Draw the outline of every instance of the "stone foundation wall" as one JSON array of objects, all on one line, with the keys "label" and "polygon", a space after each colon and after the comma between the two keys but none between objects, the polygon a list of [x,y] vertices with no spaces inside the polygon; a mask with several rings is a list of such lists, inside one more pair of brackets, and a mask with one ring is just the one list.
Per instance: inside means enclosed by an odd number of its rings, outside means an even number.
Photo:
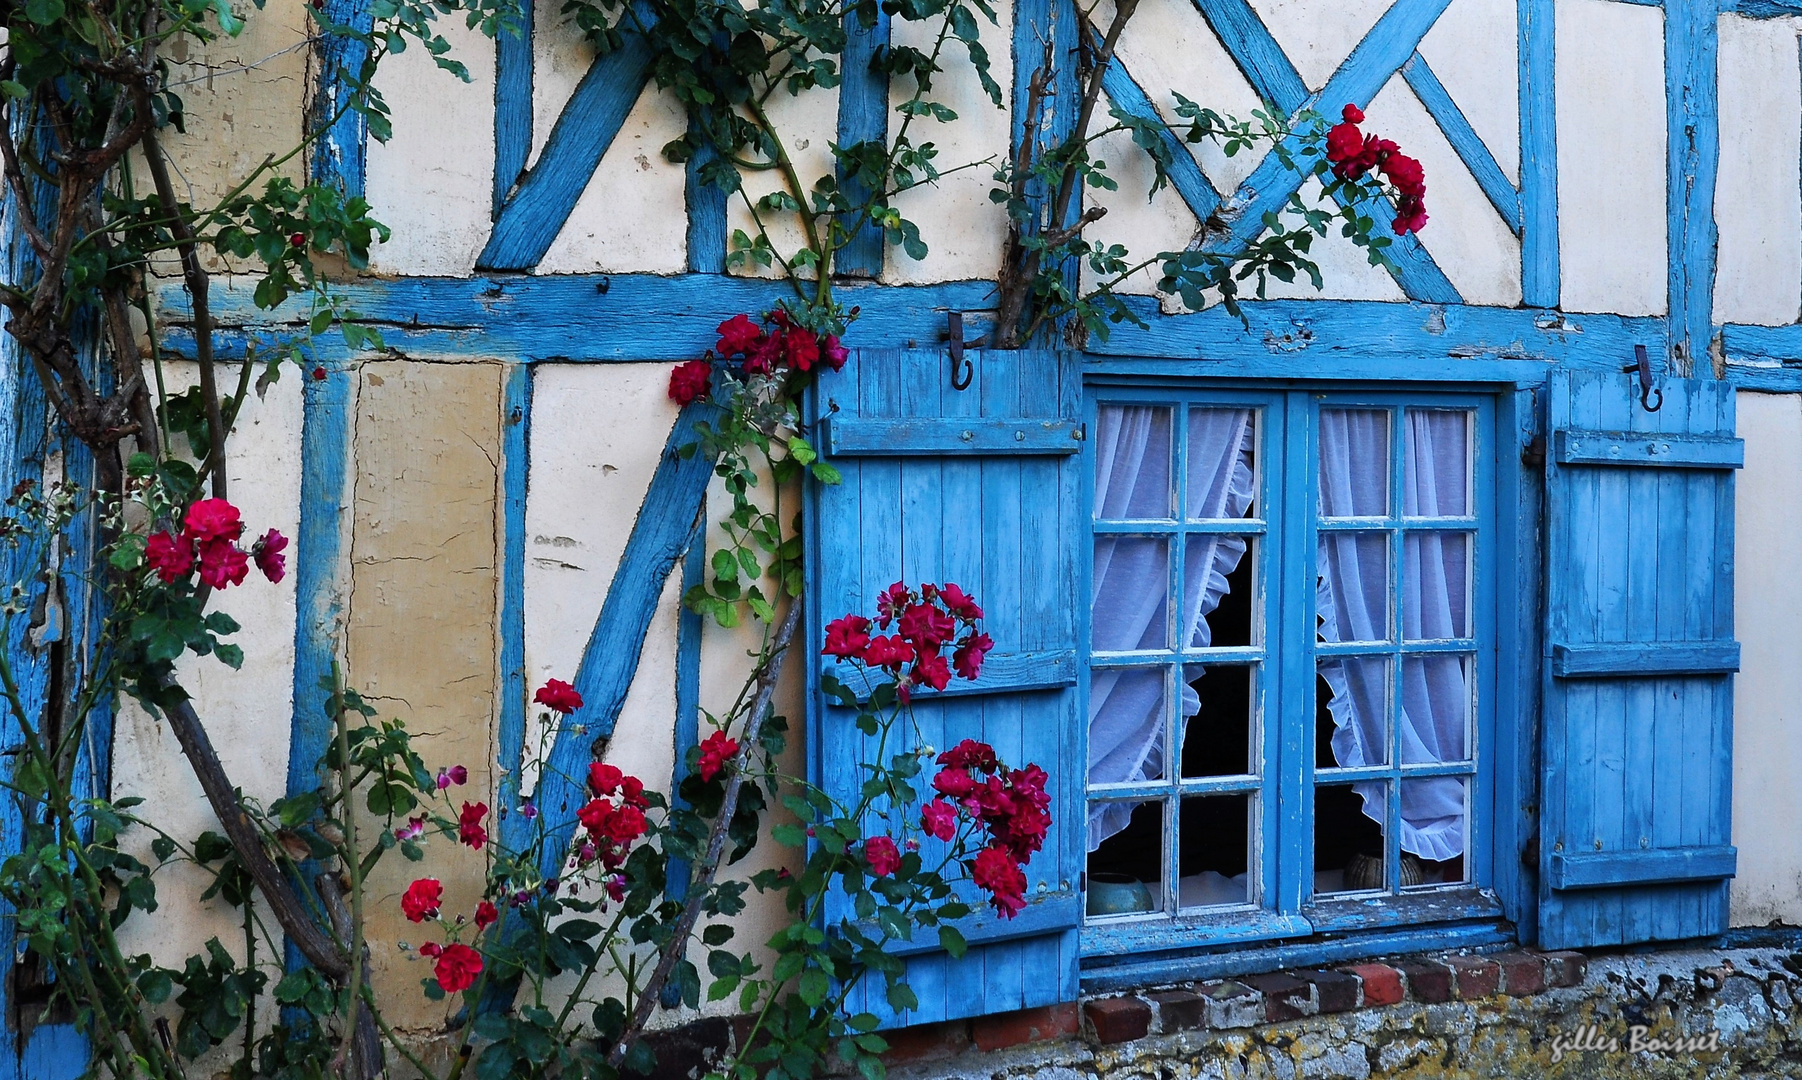
[{"label": "stone foundation wall", "polygon": [[891,1080],[1084,1080],[1088,1077],[1158,1080],[1304,1080],[1308,1078],[1542,1077],[1555,1078],[1766,1078],[1802,1076],[1802,1023],[1795,998],[1802,993],[1802,952],[1764,948],[1662,951],[1631,955],[1517,952],[1492,956],[1432,956],[1323,972],[1290,972],[1084,1001],[1082,1006],[894,1032]]}]

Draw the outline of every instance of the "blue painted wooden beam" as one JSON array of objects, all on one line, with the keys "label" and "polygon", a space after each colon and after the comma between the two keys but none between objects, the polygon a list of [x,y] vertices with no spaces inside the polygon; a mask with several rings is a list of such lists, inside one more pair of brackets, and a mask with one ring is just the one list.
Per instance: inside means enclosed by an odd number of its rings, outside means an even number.
[{"label": "blue painted wooden beam", "polygon": [[531,151],[534,125],[533,80],[534,70],[534,3],[522,2],[516,7],[513,25],[504,27],[496,37],[495,102],[495,148],[492,209],[498,215],[525,169]]},{"label": "blue painted wooden beam", "polygon": [[[1309,95],[1298,72],[1246,0],[1193,0],[1259,96],[1291,116],[1304,108],[1321,108],[1330,116],[1346,103],[1366,105],[1411,55],[1450,0],[1424,0],[1391,6],[1317,94]],[[1304,179],[1270,153],[1222,207],[1228,230],[1205,241],[1208,249],[1227,252],[1242,247],[1264,230],[1264,214],[1281,209]],[[1413,233],[1396,238],[1388,251],[1394,277],[1409,298],[1438,303],[1459,303],[1462,298]],[[1393,220],[1394,209],[1384,200],[1366,200],[1356,204],[1357,210],[1382,222]]]},{"label": "blue painted wooden beam", "polygon": [[[1059,146],[1070,138],[1081,96],[1078,72],[1082,69],[1076,5],[1070,0],[1013,0],[1013,71],[1010,154],[1016,162],[1021,148],[1029,138],[1043,151]],[[1048,224],[1054,194],[1034,180],[1026,185],[1026,199],[1031,212],[1028,227],[1037,234]],[[1025,114],[1033,75],[1047,62],[1047,43],[1052,70],[1049,96],[1044,117],[1030,117]],[[1081,294],[1081,267],[1071,259],[1061,269],[1065,286],[1073,296]],[[1070,226],[1082,214],[1082,195],[1079,188],[1061,225]],[[1042,328],[1039,338],[1047,339],[1054,329]],[[1029,132],[1028,123],[1037,125]]]},{"label": "blue painted wooden beam", "polygon": [[1665,338],[1664,319],[1607,315],[1558,315],[1517,309],[1359,301],[1267,301],[1242,304],[1250,328],[1218,309],[1172,316],[1160,314],[1155,299],[1134,297],[1128,301],[1151,328],[1117,327],[1105,344],[1091,343],[1090,353],[1103,356],[1234,360],[1258,366],[1264,376],[1282,376],[1286,366],[1324,355],[1387,362],[1433,357],[1462,361],[1478,358],[1619,366],[1620,356],[1631,356],[1635,343],[1661,349]]},{"label": "blue painted wooden beam", "polygon": [[[345,108],[352,95],[349,77],[358,75],[369,54],[366,44],[344,36],[327,34],[319,40],[319,84],[314,96],[313,121],[317,124],[332,123],[311,149],[310,173],[316,182],[336,184],[347,196],[365,195],[367,122],[360,113]],[[368,0],[324,0],[323,18],[368,33],[373,25]],[[343,115],[331,121],[343,109]]]},{"label": "blue painted wooden beam", "polygon": [[1557,194],[1557,137],[1555,107],[1555,0],[1518,0],[1519,110],[1521,132],[1520,187],[1522,218],[1522,301],[1530,307],[1555,308],[1560,304],[1560,267]]},{"label": "blue painted wooden beam", "polygon": [[1712,328],[1712,303],[1715,279],[1717,230],[1713,212],[1719,155],[1717,15],[1712,5],[1680,4],[1665,8],[1665,30],[1667,129],[1667,196],[1669,260],[1668,299],[1671,328],[1671,355],[1676,373],[1706,377],[1713,372],[1706,360]]},{"label": "blue painted wooden beam", "polygon": [[1802,3],[1797,0],[1720,0],[1719,10],[1724,13],[1730,13],[1752,18],[1763,19],[1802,15]]},{"label": "blue painted wooden beam", "polygon": [[[700,668],[704,621],[699,614],[683,605],[678,616],[675,674],[675,712],[672,745],[674,764],[670,787],[672,807],[686,808],[687,804],[678,791],[687,772],[686,754],[699,743],[700,703]],[[707,563],[705,507],[683,562],[682,587],[684,594],[705,582]],[[692,868],[688,860],[672,854],[666,868],[666,898],[680,903],[687,897]],[[671,981],[661,992],[660,1005],[674,1009],[680,1004],[681,988]]]},{"label": "blue painted wooden beam", "polygon": [[1404,78],[1471,173],[1488,199],[1510,229],[1518,238],[1522,231],[1521,195],[1506,177],[1493,155],[1422,56],[1416,52],[1402,68]]},{"label": "blue painted wooden beam", "polygon": [[1156,109],[1153,102],[1116,55],[1103,75],[1103,90],[1116,109],[1138,119],[1152,121],[1159,126],[1160,139],[1173,161],[1168,173],[1170,184],[1199,222],[1205,222],[1220,205],[1221,197],[1199,167],[1187,146],[1175,136]]},{"label": "blue painted wooden beam", "polygon": [[[679,360],[696,357],[715,344],[717,325],[737,314],[764,312],[795,295],[787,282],[705,274],[670,277],[648,275],[555,275],[497,278],[407,278],[342,285],[340,292],[363,319],[380,327],[388,346],[410,356],[502,357],[516,361]],[[946,312],[993,309],[994,283],[978,281],[919,286],[838,285],[834,293],[860,313],[845,337],[853,345],[917,343],[924,348],[944,341]],[[297,332],[307,309],[294,302],[272,313],[256,308],[247,289],[216,288],[213,309],[224,357],[240,355],[246,340],[236,330]],[[159,293],[167,321],[178,324],[187,312],[187,299],[177,288]],[[175,327],[168,342],[178,354],[192,355],[187,333]],[[316,342],[324,355],[342,355],[341,340],[328,334]]]},{"label": "blue painted wooden beam", "polygon": [[[841,67],[836,142],[841,148],[872,141],[886,145],[888,136],[889,76],[871,65],[879,51],[889,44],[889,13],[877,9],[875,25],[867,25],[849,4],[843,16],[847,42],[840,59]],[[834,258],[834,273],[854,277],[879,278],[884,263],[885,243],[883,230],[867,223],[850,237]],[[838,178],[851,204],[861,203],[869,194],[862,185],[848,179],[841,167]]]},{"label": "blue painted wooden beam", "polygon": [[500,692],[497,763],[501,771],[497,802],[502,820],[517,814],[528,708],[525,657],[524,580],[526,553],[526,499],[529,475],[530,431],[533,378],[531,367],[517,363],[509,368],[503,399],[502,576],[500,615]]},{"label": "blue painted wooden beam", "polygon": [[[637,670],[645,638],[670,571],[687,550],[697,534],[706,488],[713,474],[713,459],[696,452],[685,457],[678,451],[697,440],[694,424],[717,417],[717,407],[703,400],[685,408],[675,422],[614,575],[573,681],[585,704],[559,726],[533,796],[545,830],[539,869],[547,878],[559,876],[573,836],[576,812],[584,800],[587,766],[594,758],[594,746],[609,740]],[[523,848],[533,824],[515,813],[502,823],[502,844],[515,851]]]},{"label": "blue painted wooden beam", "polygon": [[711,145],[707,145],[695,152],[685,166],[686,245],[687,268],[692,273],[723,274],[726,268],[727,212],[728,192],[714,185],[702,181],[703,168],[717,156]]},{"label": "blue painted wooden beam", "polygon": [[535,266],[560,232],[603,156],[647,83],[651,56],[649,49],[640,35],[626,34],[618,48],[596,58],[559,116],[538,159],[500,209],[491,236],[477,260],[478,269],[524,271]]}]

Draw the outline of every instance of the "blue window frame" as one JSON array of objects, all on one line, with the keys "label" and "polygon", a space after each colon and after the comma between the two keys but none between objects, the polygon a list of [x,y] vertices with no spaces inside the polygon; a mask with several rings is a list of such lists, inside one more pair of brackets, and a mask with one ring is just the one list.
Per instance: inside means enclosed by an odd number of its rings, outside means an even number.
[{"label": "blue window frame", "polygon": [[1093,534],[1087,681],[1089,732],[1087,913],[1081,952],[1097,957],[1154,947],[1208,946],[1498,914],[1491,863],[1498,581],[1495,404],[1491,394],[1340,389],[1195,389],[1092,385],[1088,403]]}]

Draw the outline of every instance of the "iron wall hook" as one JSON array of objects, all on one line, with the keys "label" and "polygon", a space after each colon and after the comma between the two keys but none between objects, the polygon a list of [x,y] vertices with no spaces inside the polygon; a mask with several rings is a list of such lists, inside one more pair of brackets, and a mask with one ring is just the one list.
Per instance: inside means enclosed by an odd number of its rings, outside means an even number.
[{"label": "iron wall hook", "polygon": [[1647,412],[1656,412],[1661,408],[1663,397],[1661,388],[1655,386],[1647,348],[1642,344],[1635,344],[1634,349],[1636,362],[1623,368],[1624,373],[1632,373],[1637,372],[1640,389],[1640,404]]},{"label": "iron wall hook", "polygon": [[961,312],[953,310],[946,313],[952,388],[959,391],[967,389],[972,384],[974,371],[972,362],[965,357],[965,347],[963,317]]}]

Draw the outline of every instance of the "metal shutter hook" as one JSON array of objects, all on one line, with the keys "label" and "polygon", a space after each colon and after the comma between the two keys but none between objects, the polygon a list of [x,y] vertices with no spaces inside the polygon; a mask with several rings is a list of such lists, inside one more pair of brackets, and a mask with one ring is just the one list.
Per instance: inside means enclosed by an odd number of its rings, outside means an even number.
[{"label": "metal shutter hook", "polygon": [[973,379],[973,363],[965,358],[965,349],[963,317],[961,312],[953,310],[946,313],[951,371],[951,383],[954,390],[966,390],[971,384]]},{"label": "metal shutter hook", "polygon": [[1647,349],[1643,344],[1635,344],[1634,349],[1636,362],[1623,368],[1623,372],[1630,373],[1637,371],[1640,388],[1640,403],[1647,412],[1656,412],[1662,407],[1662,389],[1653,385],[1653,377]]}]

